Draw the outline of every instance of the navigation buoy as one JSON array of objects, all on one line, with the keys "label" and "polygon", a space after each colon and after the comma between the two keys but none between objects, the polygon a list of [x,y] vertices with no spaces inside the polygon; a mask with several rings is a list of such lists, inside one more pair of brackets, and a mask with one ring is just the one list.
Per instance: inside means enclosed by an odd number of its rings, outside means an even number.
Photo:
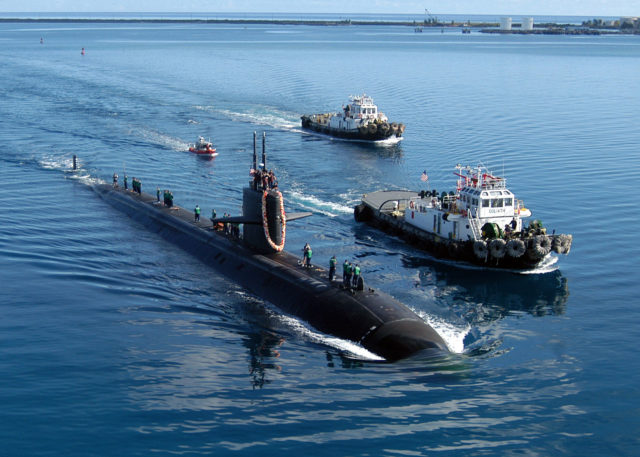
[{"label": "navigation buoy", "polygon": [[83,47],[81,51],[81,55],[83,55],[84,57],[85,53],[85,48]]}]

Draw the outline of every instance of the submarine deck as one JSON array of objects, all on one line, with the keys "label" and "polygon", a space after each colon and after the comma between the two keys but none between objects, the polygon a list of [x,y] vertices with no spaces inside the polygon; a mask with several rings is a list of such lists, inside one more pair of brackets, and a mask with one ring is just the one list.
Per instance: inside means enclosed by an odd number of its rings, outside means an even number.
[{"label": "submarine deck", "polygon": [[[209,234],[224,239],[236,249],[245,250],[247,255],[259,255],[291,271],[295,271],[300,280],[310,282],[309,286],[320,286],[321,284],[335,288],[336,292],[351,293],[343,286],[341,262],[337,265],[336,274],[333,281],[328,280],[328,269],[313,264],[308,268],[302,267],[302,254],[298,257],[288,251],[272,254],[256,254],[252,252],[242,243],[242,239],[226,233],[221,230],[215,230],[210,219],[201,216],[200,221],[195,221],[194,212],[176,205],[169,208],[152,195],[144,193],[139,194],[131,189],[126,190],[119,186],[109,190],[116,191],[125,194],[129,197],[151,206],[167,215],[173,216],[197,227]],[[355,296],[370,295],[378,295],[377,291],[372,288],[365,287],[364,291],[353,291]],[[385,314],[383,309],[379,309],[380,314]],[[109,189],[112,186],[106,185]]]}]

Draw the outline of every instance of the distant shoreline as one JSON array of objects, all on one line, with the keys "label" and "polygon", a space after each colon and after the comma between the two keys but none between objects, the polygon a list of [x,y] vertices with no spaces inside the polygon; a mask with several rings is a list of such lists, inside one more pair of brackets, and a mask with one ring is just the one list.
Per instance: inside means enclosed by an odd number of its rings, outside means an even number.
[{"label": "distant shoreline", "polygon": [[[256,24],[279,25],[301,25],[324,26],[374,25],[387,26],[400,26],[430,28],[440,28],[473,27],[480,28],[499,27],[499,22],[472,22],[466,21],[462,22],[432,23],[425,23],[421,21],[388,21],[366,20],[335,20],[291,19],[251,19],[229,18],[224,19],[176,18],[70,18],[12,18],[0,17],[0,23],[9,23],[13,22],[20,23],[152,23],[175,24],[228,24],[251,25]],[[538,26],[551,27],[571,27],[576,25],[568,24],[545,23]]]},{"label": "distant shoreline", "polygon": [[447,23],[414,21],[360,20],[343,19],[339,20],[287,19],[251,19],[231,18],[219,19],[185,18],[18,18],[0,17],[0,23],[88,23],[111,24],[216,24],[255,25],[291,25],[324,26],[332,27],[339,26],[398,26],[413,27],[417,33],[423,29],[453,29],[458,28],[468,32],[470,28],[479,29],[475,33],[508,34],[591,35],[610,34],[621,34],[621,30],[609,28],[600,28],[596,29],[576,26],[576,24],[546,23],[536,24],[533,30],[521,30],[517,23],[512,30],[501,30],[498,22],[473,22],[469,21],[459,22],[452,21]]},{"label": "distant shoreline", "polygon": [[[458,27],[463,25],[463,23],[452,23],[434,25],[416,21],[396,21],[354,20],[328,20],[284,19],[189,19],[137,18],[4,18],[0,17],[0,22],[43,23],[175,23],[180,24],[184,23],[205,24],[262,24],[287,25],[343,26],[352,25],[369,25],[425,27]],[[473,26],[480,27],[485,27],[498,26],[498,23],[473,23]]]}]

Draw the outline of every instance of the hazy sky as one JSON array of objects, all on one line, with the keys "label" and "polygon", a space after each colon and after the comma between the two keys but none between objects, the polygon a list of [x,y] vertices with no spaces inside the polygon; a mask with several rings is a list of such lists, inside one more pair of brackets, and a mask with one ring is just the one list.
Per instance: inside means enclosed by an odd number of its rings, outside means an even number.
[{"label": "hazy sky", "polygon": [[426,7],[433,14],[513,14],[540,15],[599,16],[640,16],[640,0],[449,0],[445,1],[349,0],[104,0],[0,0],[0,13],[5,12],[249,12],[329,13],[408,13],[423,14]]}]

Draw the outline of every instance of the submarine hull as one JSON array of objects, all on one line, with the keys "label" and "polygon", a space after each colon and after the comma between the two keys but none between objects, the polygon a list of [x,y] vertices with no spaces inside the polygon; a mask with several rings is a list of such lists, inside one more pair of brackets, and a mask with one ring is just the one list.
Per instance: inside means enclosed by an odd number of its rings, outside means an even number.
[{"label": "submarine hull", "polygon": [[329,282],[327,270],[315,266],[309,269],[298,266],[299,258],[285,251],[268,254],[261,254],[221,231],[214,231],[209,223],[194,221],[193,213],[178,207],[168,208],[157,202],[153,196],[144,193],[138,194],[108,185],[97,185],[92,188],[107,202],[198,258],[206,264],[216,269],[254,294],[272,303],[286,313],[302,319],[321,332],[359,343],[368,350],[390,361],[401,359],[421,351],[448,352],[447,346],[438,333],[407,307],[390,296],[378,291],[366,290],[353,293],[342,289],[340,281]]}]

